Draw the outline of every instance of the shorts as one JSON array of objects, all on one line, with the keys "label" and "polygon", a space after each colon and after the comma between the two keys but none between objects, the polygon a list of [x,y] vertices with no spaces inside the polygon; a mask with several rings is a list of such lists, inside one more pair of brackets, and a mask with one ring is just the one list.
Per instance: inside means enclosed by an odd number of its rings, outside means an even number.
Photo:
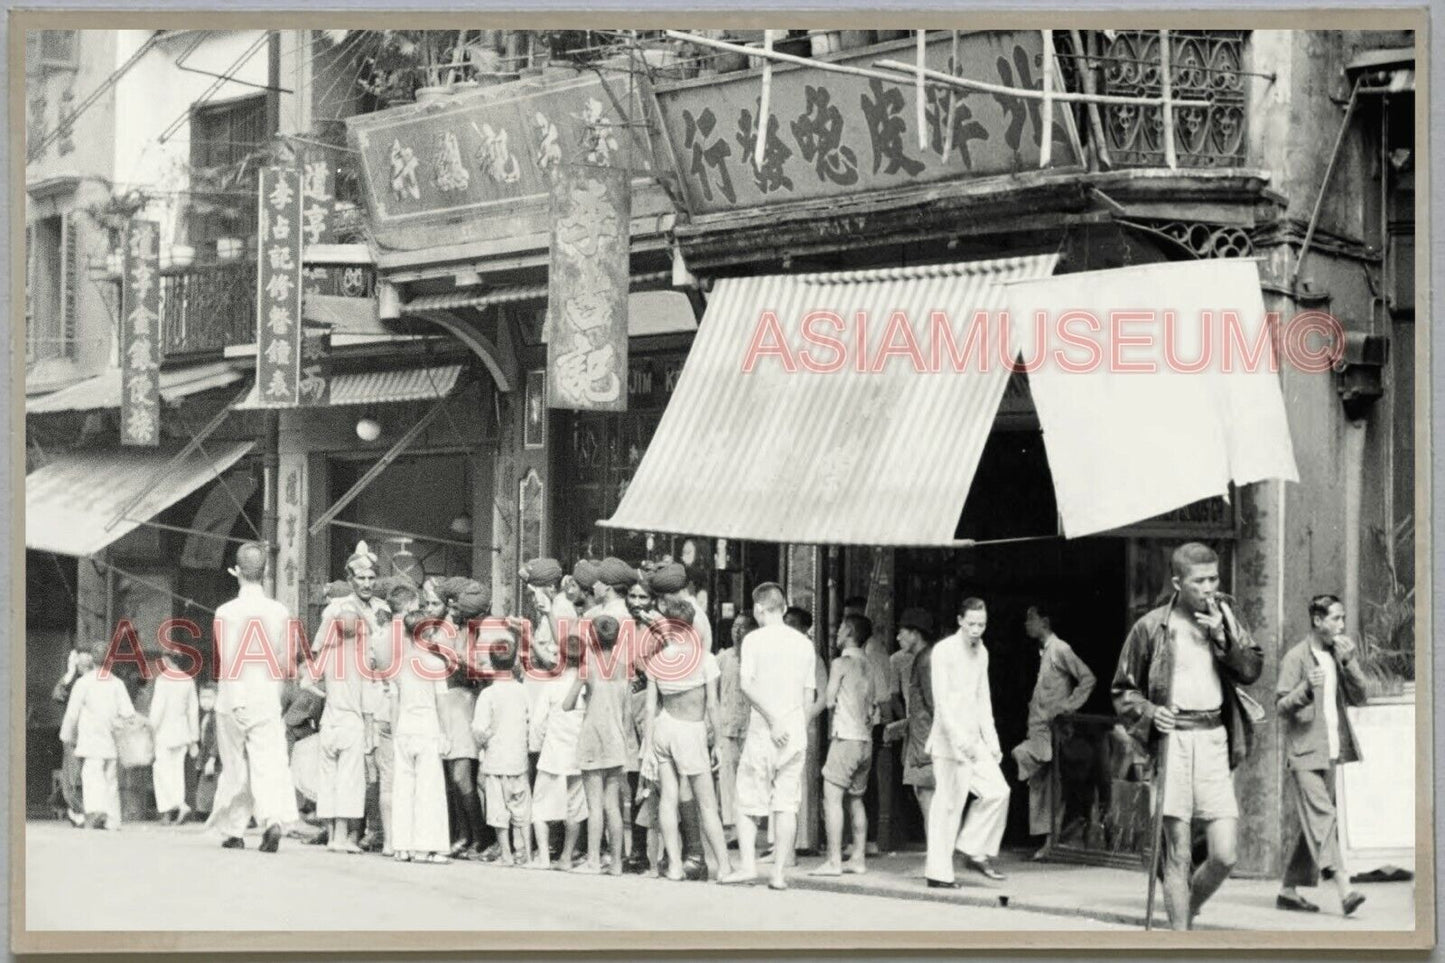
[{"label": "shorts", "polygon": [[861,796],[865,794],[872,765],[873,749],[871,741],[843,739],[834,739],[831,743],[821,775],[824,781],[844,789],[848,796]]},{"label": "shorts", "polygon": [[802,772],[805,758],[806,738],[800,727],[790,738],[786,746],[781,751],[776,747],[765,730],[750,730],[744,741],[736,778],[737,807],[740,813],[757,819],[774,813],[797,812],[802,801]]},{"label": "shorts", "polygon": [[523,827],[529,826],[532,821],[532,793],[525,774],[511,775],[500,775],[486,774],[483,778],[486,824],[495,829],[503,829],[508,826]]},{"label": "shorts", "polygon": [[1168,764],[1164,782],[1163,815],[1173,818],[1210,820],[1238,818],[1239,813],[1229,761],[1227,732],[1223,725],[1208,729],[1177,731],[1168,734]]},{"label": "shorts", "polygon": [[587,804],[581,775],[564,776],[538,770],[532,796],[532,820],[539,822],[565,821],[578,822],[587,817]]},{"label": "shorts", "polygon": [[674,767],[679,776],[688,777],[709,774],[712,768],[707,739],[707,727],[704,721],[685,721],[676,719],[664,710],[658,714],[654,722],[652,745],[655,757],[659,765],[666,763]]}]

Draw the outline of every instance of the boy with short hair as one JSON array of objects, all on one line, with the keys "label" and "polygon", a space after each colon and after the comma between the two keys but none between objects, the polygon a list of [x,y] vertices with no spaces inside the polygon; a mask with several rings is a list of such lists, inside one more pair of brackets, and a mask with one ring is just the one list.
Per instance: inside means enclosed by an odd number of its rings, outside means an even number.
[{"label": "boy with short hair", "polygon": [[181,670],[177,653],[167,649],[163,654],[164,667],[155,678],[147,719],[154,735],[155,757],[151,766],[156,807],[163,825],[183,823],[192,809],[185,801],[185,760],[187,756],[194,758],[199,754],[199,704],[194,680]]},{"label": "boy with short hair", "polygon": [[[845,872],[860,874],[865,872],[867,821],[864,799],[873,758],[871,728],[878,714],[875,677],[865,655],[864,645],[872,635],[872,623],[865,615],[849,614],[842,619],[835,641],[839,656],[832,662],[826,693],[826,704],[831,713],[831,741],[822,774],[828,854],[823,864],[812,871],[811,875],[838,876]],[[848,799],[853,831],[853,850],[846,864],[841,860],[845,793]]]},{"label": "boy with short hair", "polygon": [[564,670],[560,676],[545,681],[544,695],[535,703],[535,714],[528,719],[529,746],[536,746],[539,752],[533,795],[532,814],[537,843],[537,858],[528,864],[528,868],[551,869],[548,821],[564,821],[564,843],[559,859],[563,870],[570,869],[582,821],[587,817],[587,806],[577,754],[585,706],[577,705],[569,712],[562,706],[569,694],[580,662],[581,642],[576,636],[569,636],[559,653],[559,663]]},{"label": "boy with short hair", "polygon": [[513,631],[509,648],[491,653],[490,660],[495,673],[490,684],[479,694],[472,725],[473,734],[482,750],[480,756],[486,824],[495,830],[500,848],[499,860],[504,865],[524,865],[530,862],[532,793],[528,780],[528,692],[514,672],[518,647],[517,634]]}]

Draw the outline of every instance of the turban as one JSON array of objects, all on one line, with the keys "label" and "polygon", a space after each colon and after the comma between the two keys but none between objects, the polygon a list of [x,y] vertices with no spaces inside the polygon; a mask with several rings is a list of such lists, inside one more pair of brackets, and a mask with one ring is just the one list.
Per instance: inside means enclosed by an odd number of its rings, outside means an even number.
[{"label": "turban", "polygon": [[488,613],[491,601],[489,589],[477,581],[468,579],[464,587],[456,596],[456,606],[458,619],[469,620]]},{"label": "turban", "polygon": [[638,581],[639,577],[638,572],[621,560],[614,557],[608,557],[603,559],[599,567],[599,580],[609,586],[616,588],[628,586]]},{"label": "turban", "polygon": [[355,550],[346,563],[346,570],[349,576],[357,573],[365,569],[375,575],[377,556],[371,552],[365,541],[363,540],[358,542]]},{"label": "turban", "polygon": [[471,580],[463,576],[449,576],[438,581],[437,586],[438,595],[446,603],[453,603],[466,588]]},{"label": "turban", "polygon": [[587,559],[579,559],[575,565],[572,573],[574,578],[584,590],[590,592],[600,578],[600,572],[597,564]]},{"label": "turban", "polygon": [[654,594],[665,594],[683,590],[688,582],[686,570],[681,564],[674,562],[669,562],[652,571],[647,578],[647,585]]},{"label": "turban", "polygon": [[553,585],[560,581],[563,573],[560,564],[553,558],[538,558],[527,562],[524,567],[526,582],[532,586],[542,586]]}]

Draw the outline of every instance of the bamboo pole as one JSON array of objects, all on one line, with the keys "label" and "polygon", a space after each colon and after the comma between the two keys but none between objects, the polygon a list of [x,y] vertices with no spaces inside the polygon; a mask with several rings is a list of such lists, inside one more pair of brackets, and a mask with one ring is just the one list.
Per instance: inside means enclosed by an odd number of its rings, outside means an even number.
[{"label": "bamboo pole", "polygon": [[921,29],[916,32],[916,61],[917,71],[915,88],[916,98],[916,123],[918,134],[918,146],[920,151],[926,151],[928,146],[926,125],[925,80],[923,72],[926,68],[926,31]]},{"label": "bamboo pole", "polygon": [[[946,125],[944,134],[943,159],[946,163],[952,152],[954,133],[954,120],[956,108],[956,89],[951,86],[948,90],[947,111],[945,121]],[[951,34],[951,47],[949,73],[956,73],[959,69],[959,31],[953,30]]]},{"label": "bamboo pole", "polygon": [[1159,30],[1160,51],[1159,58],[1161,77],[1161,105],[1163,125],[1164,150],[1166,165],[1171,169],[1177,168],[1178,164],[1174,140],[1174,123],[1169,30]]},{"label": "bamboo pole", "polygon": [[1039,166],[1042,170],[1050,165],[1052,158],[1052,139],[1054,68],[1054,55],[1053,32],[1050,28],[1042,30],[1042,80],[1041,135]]},{"label": "bamboo pole", "polygon": [[[1103,126],[1098,104],[1091,101],[1086,106],[1097,160],[1100,168],[1106,170],[1112,168],[1112,161],[1108,152]],[[1087,55],[1082,32],[1076,29],[1071,31],[1071,39],[1078,53],[1082,57],[1080,72],[1081,81],[1084,93],[1091,96],[1097,93],[1091,59]]]},{"label": "bamboo pole", "polygon": [[768,119],[771,107],[772,76],[773,30],[764,30],[764,58],[757,133],[753,162],[756,169],[761,169],[764,161],[767,136]]}]

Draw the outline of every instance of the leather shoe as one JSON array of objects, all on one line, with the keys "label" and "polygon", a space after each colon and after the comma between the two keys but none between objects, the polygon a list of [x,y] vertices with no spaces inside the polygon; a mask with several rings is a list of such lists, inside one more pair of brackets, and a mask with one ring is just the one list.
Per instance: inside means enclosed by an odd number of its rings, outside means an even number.
[{"label": "leather shoe", "polygon": [[650,860],[646,856],[640,855],[636,855],[626,858],[623,862],[623,872],[626,874],[635,874],[639,875],[647,873],[651,868]]},{"label": "leather shoe", "polygon": [[1343,915],[1350,916],[1366,901],[1366,897],[1357,891],[1352,891],[1342,900],[1342,907]]},{"label": "leather shoe", "polygon": [[228,849],[244,849],[245,845],[244,840],[240,837],[228,837],[221,842],[221,848]]},{"label": "leather shoe", "polygon": [[707,864],[703,858],[694,856],[683,859],[682,866],[684,878],[689,881],[707,881],[709,876]]},{"label": "leather shoe", "polygon": [[969,868],[974,870],[992,880],[1001,881],[1005,879],[1005,875],[995,869],[987,857],[966,857],[966,862]]},{"label": "leather shoe", "polygon": [[1276,908],[1283,910],[1314,913],[1319,911],[1319,906],[1297,894],[1291,895],[1281,893],[1277,895]]},{"label": "leather shoe", "polygon": [[278,851],[282,833],[281,826],[274,823],[267,827],[263,834],[262,839],[258,847],[261,852],[268,853],[274,853]]},{"label": "leather shoe", "polygon": [[942,881],[925,877],[927,888],[940,889],[961,889],[963,885],[956,881]]}]

